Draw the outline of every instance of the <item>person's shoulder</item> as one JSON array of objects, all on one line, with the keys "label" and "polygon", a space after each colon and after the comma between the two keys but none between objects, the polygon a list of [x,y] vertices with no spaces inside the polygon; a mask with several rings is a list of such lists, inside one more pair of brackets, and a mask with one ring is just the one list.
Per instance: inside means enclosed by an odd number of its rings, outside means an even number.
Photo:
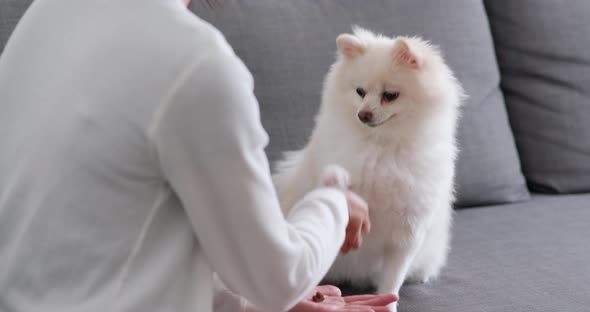
[{"label": "person's shoulder", "polygon": [[206,21],[193,14],[187,10],[187,17],[180,20],[185,31],[182,35],[189,49],[196,51],[193,62],[198,65],[200,74],[207,73],[213,76],[229,80],[235,80],[252,84],[253,79],[248,69],[232,48],[225,38],[222,32]]},{"label": "person's shoulder", "polygon": [[208,54],[217,54],[221,56],[228,56],[233,55],[233,50],[221,32],[208,22],[193,14],[192,12],[186,10],[177,15],[174,21],[174,28],[179,40],[179,44],[183,46],[183,48],[201,51]]}]

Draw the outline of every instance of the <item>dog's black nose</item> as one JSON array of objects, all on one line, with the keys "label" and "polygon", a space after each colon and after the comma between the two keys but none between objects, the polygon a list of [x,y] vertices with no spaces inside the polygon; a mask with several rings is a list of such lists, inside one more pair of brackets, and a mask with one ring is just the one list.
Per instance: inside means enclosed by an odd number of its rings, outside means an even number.
[{"label": "dog's black nose", "polygon": [[369,111],[362,111],[358,113],[358,117],[360,121],[364,123],[368,123],[372,121],[373,117],[373,113]]}]

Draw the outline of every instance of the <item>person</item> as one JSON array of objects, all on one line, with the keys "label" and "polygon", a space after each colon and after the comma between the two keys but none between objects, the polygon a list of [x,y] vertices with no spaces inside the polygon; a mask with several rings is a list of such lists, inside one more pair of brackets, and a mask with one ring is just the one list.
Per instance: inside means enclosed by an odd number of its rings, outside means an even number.
[{"label": "person", "polygon": [[[340,297],[339,291],[326,285],[315,288],[343,245],[347,249],[360,238],[360,226],[368,222],[365,204],[349,191],[322,186],[306,195],[286,218],[282,215],[272,182],[264,149],[269,139],[260,122],[258,107],[253,91],[253,78],[217,29],[191,14],[180,0],[58,1],[35,0],[16,28],[0,58],[0,146],[0,311],[220,311],[224,309],[276,311],[324,311],[379,310],[396,298],[392,296]],[[325,293],[324,301],[315,303],[311,296],[317,291]]]}]

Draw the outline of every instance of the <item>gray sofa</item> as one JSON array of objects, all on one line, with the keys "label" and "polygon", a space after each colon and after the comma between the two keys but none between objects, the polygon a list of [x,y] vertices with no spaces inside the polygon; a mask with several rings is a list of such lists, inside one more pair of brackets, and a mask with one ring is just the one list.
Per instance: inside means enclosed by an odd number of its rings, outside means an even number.
[{"label": "gray sofa", "polygon": [[[335,37],[355,24],[389,35],[419,35],[439,45],[469,95],[459,129],[460,154],[457,171],[457,201],[451,253],[448,265],[438,280],[428,284],[406,284],[401,291],[400,312],[427,311],[560,311],[575,312],[590,311],[590,1],[586,0],[452,0],[448,1],[428,0],[224,0],[223,9],[211,10],[204,1],[194,0],[191,10],[220,29],[254,75],[263,123],[272,138],[267,151],[271,160],[276,160],[283,151],[302,147],[310,133],[318,106],[323,77],[335,57]],[[0,51],[17,21],[31,0],[0,0]],[[350,292],[363,291],[349,284]]]}]

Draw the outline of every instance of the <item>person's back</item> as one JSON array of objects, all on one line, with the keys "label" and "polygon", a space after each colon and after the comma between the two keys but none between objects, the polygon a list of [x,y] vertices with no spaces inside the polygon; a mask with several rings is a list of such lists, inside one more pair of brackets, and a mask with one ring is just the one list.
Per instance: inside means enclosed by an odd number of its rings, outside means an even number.
[{"label": "person's back", "polygon": [[[201,261],[192,259],[194,239],[189,220],[163,180],[148,133],[158,108],[170,94],[186,69],[199,55],[227,49],[221,36],[211,27],[195,18],[177,1],[68,1],[39,0],[34,3],[17,28],[0,59],[0,147],[0,301],[0,311],[66,311],[74,306],[79,311],[104,311],[127,310],[150,307],[151,311],[181,310],[192,304],[186,301],[186,290],[202,289],[190,296],[197,304],[207,300],[207,288],[196,285],[195,273],[186,269],[207,269],[185,261]],[[153,302],[139,301],[151,295]],[[167,271],[152,271],[160,267]]]},{"label": "person's back", "polygon": [[[37,0],[23,17],[0,58],[0,285],[0,311],[212,311],[214,270],[229,289],[243,297],[230,296],[239,306],[246,300],[269,311],[283,311],[295,305],[313,289],[327,271],[344,241],[348,215],[346,191],[325,187],[308,193],[286,218],[282,215],[272,182],[264,149],[269,140],[260,122],[252,77],[217,30],[189,13],[180,1],[156,0]],[[367,207],[357,198],[350,229],[352,241],[368,223]],[[230,294],[226,289],[215,294]],[[235,306],[223,306],[233,312]]]}]

